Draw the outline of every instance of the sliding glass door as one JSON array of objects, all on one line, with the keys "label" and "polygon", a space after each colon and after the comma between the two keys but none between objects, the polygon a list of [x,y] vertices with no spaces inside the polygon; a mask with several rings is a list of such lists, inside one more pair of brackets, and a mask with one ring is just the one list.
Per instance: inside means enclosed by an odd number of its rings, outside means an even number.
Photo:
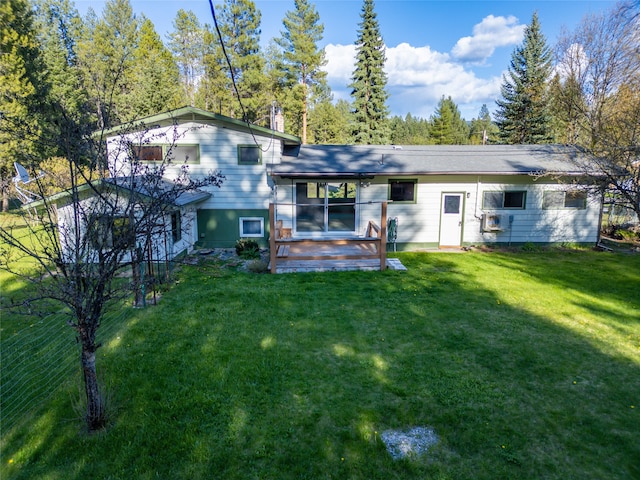
[{"label": "sliding glass door", "polygon": [[355,233],[356,203],[356,183],[352,182],[302,182],[296,183],[296,233]]}]

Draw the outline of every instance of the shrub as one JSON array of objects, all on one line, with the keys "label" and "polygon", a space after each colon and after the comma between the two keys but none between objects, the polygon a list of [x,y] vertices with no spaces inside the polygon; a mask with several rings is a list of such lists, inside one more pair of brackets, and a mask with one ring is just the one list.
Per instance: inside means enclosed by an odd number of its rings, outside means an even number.
[{"label": "shrub", "polygon": [[252,259],[259,258],[260,252],[258,243],[254,240],[250,239],[239,239],[235,245],[236,254],[240,257],[246,259]]},{"label": "shrub", "polygon": [[258,259],[254,259],[256,260],[252,260],[247,264],[247,268],[249,272],[256,273],[266,273],[268,270],[268,265],[265,261]]}]

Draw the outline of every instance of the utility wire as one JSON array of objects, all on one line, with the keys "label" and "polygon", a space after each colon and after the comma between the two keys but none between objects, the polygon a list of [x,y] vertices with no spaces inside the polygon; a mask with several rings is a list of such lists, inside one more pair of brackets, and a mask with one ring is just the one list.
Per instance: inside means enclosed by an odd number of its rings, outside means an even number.
[{"label": "utility wire", "polygon": [[223,39],[217,20],[214,6],[212,0],[209,0],[210,8],[215,28],[217,33],[224,57],[229,68],[232,83],[234,91],[239,103],[243,116],[243,120],[247,125],[255,143],[264,153],[268,151],[273,141],[273,133],[272,133],[269,144],[265,149],[262,149],[256,138],[250,122],[249,121],[237,86],[233,68],[225,47]]}]

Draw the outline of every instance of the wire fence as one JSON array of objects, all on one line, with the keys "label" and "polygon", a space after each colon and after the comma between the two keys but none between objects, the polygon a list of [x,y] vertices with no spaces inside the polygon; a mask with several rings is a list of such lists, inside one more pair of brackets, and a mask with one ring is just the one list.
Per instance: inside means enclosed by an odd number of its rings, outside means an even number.
[{"label": "wire fence", "polygon": [[[4,322],[0,340],[0,430],[3,434],[8,431],[24,417],[37,408],[59,388],[80,371],[80,346],[75,339],[75,331],[66,324],[69,315],[54,314],[23,324],[15,322]],[[99,341],[105,343],[114,338],[125,324],[128,314],[126,309],[119,309],[111,313],[107,313],[102,320],[98,333]],[[13,326],[5,327],[7,323]]]}]

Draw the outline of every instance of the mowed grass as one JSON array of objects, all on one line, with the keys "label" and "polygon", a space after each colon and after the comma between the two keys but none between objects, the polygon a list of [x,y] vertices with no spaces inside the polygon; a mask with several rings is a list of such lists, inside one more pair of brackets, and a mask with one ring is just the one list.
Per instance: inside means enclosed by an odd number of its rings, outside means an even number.
[{"label": "mowed grass", "polygon": [[[182,268],[172,289],[164,295],[159,306],[137,311],[124,327],[99,350],[99,372],[108,388],[113,423],[107,431],[86,435],[74,407],[79,395],[76,377],[15,429],[2,433],[1,478],[80,479],[598,479],[640,479],[640,257],[591,252],[550,252],[540,253],[398,254],[408,271],[262,275],[232,271],[212,262]],[[380,434],[389,429],[405,430],[419,425],[433,428],[440,441],[425,455],[397,461],[386,452]]]}]

